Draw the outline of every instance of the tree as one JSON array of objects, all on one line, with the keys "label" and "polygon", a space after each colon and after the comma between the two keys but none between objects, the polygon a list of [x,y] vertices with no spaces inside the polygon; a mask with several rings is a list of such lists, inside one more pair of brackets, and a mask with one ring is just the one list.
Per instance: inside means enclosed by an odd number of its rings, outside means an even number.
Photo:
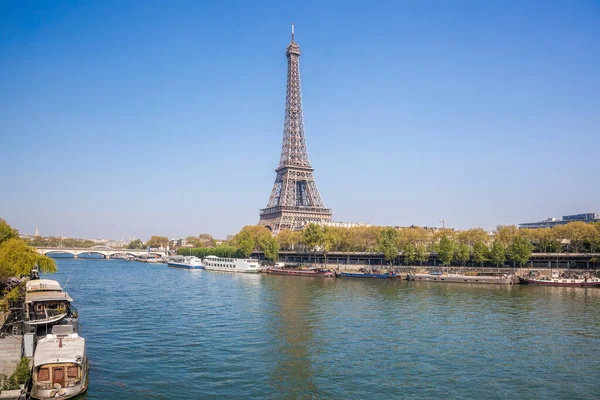
[{"label": "tree", "polygon": [[516,236],[519,236],[518,228],[514,224],[509,226],[498,226],[495,235],[495,240],[499,241],[505,247],[509,245]]},{"label": "tree", "polygon": [[18,236],[18,231],[10,226],[4,219],[0,218],[0,245],[4,242],[10,239],[19,237]]},{"label": "tree", "polygon": [[261,239],[260,245],[261,249],[264,253],[266,259],[274,262],[278,260],[279,243],[274,237],[270,236]]},{"label": "tree", "polygon": [[429,259],[430,254],[425,245],[421,243],[419,243],[416,247],[416,251],[415,255],[420,264],[421,267],[423,263],[423,262],[427,262]]},{"label": "tree", "polygon": [[323,239],[323,230],[321,226],[313,223],[311,223],[302,231],[301,235],[303,244],[311,251],[315,251],[317,247],[322,243]]},{"label": "tree", "polygon": [[500,241],[494,240],[491,247],[490,252],[490,261],[496,266],[498,266],[503,265],[506,259],[505,251],[505,247],[504,246]]},{"label": "tree", "polygon": [[455,249],[455,242],[447,236],[445,234],[441,239],[438,248],[438,257],[443,265],[449,265],[454,257]]},{"label": "tree", "polygon": [[216,244],[216,240],[209,234],[203,233],[198,236],[198,238],[197,242],[198,242],[200,246],[198,247],[214,247]]},{"label": "tree", "polygon": [[520,236],[516,236],[513,240],[511,244],[507,247],[506,253],[510,259],[514,262],[519,266],[524,265],[530,259],[533,249],[533,245],[526,239]]},{"label": "tree", "polygon": [[334,231],[329,227],[325,226],[322,227],[321,244],[322,250],[323,248],[325,266],[327,263],[327,255],[333,246],[336,240]]},{"label": "tree", "polygon": [[461,263],[461,265],[465,266],[467,261],[470,259],[470,254],[469,247],[468,245],[464,243],[460,243],[456,248],[455,254],[454,257],[457,262]]},{"label": "tree", "polygon": [[37,265],[40,271],[46,273],[51,273],[56,272],[56,264],[53,259],[39,254],[34,248],[30,247],[22,240],[18,238],[12,238],[5,241],[0,247],[0,281],[4,281],[10,277],[18,277],[30,274],[32,269]]},{"label": "tree", "polygon": [[128,244],[127,248],[130,249],[144,249],[144,243],[139,239],[135,239]]},{"label": "tree", "polygon": [[277,234],[276,239],[279,243],[280,249],[285,250],[294,250],[301,242],[301,233],[297,231],[293,231],[289,229],[286,229],[281,231]]},{"label": "tree", "polygon": [[382,231],[380,238],[379,245],[379,249],[384,255],[384,259],[391,264],[397,258],[399,254],[399,237],[398,230],[392,227],[388,227]]},{"label": "tree", "polygon": [[480,266],[481,266],[489,260],[489,249],[487,245],[483,242],[481,241],[476,241],[473,247],[473,258],[475,262],[480,264]]},{"label": "tree", "polygon": [[404,247],[403,251],[404,263],[404,264],[408,266],[413,264],[416,259],[416,255],[415,254],[416,250],[414,244],[412,243],[407,243]]},{"label": "tree", "polygon": [[249,232],[243,231],[236,235],[237,239],[237,246],[240,250],[245,258],[248,258],[252,253],[254,245],[254,241]]},{"label": "tree", "polygon": [[162,236],[158,236],[154,235],[146,243],[146,247],[155,248],[165,248],[169,245],[169,241],[168,237]]}]

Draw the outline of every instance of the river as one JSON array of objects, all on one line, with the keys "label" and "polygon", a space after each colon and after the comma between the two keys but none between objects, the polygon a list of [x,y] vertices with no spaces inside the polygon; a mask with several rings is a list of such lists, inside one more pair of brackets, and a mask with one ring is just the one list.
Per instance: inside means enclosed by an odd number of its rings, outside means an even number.
[{"label": "river", "polygon": [[168,268],[163,266],[118,260],[57,258],[59,272],[47,278],[58,280],[74,299],[80,314],[80,334],[86,338],[90,365],[90,390],[79,399],[192,399],[209,398],[287,399],[308,398],[339,399],[440,398],[531,399],[560,398],[598,399],[600,386],[600,289],[454,284],[398,281],[373,281],[238,274]]}]

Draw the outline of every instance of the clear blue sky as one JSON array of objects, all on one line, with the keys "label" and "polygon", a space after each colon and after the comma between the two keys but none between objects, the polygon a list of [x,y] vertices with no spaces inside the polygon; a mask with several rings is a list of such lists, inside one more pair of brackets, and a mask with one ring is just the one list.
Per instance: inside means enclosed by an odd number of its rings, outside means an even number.
[{"label": "clear blue sky", "polygon": [[206,232],[222,237],[258,220],[258,210],[266,205],[273,183],[282,139],[286,75],[285,49],[290,40],[290,22],[296,22],[296,38],[302,49],[301,71],[307,144],[319,189],[335,220],[390,225],[437,225],[445,218],[453,228],[482,227],[487,228],[572,213],[600,211],[600,7],[599,1],[345,1],[214,1],[5,1],[0,4],[0,216],[21,231],[32,233],[39,224],[41,234],[77,237],[184,236]]}]

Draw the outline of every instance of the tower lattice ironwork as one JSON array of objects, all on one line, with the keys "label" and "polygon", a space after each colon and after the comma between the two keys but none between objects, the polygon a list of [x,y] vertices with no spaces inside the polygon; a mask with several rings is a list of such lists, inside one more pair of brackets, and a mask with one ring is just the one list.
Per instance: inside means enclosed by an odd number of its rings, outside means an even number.
[{"label": "tower lattice ironwork", "polygon": [[301,93],[299,66],[300,47],[294,40],[294,25],[292,25],[292,39],[286,50],[286,55],[288,60],[286,100],[283,141],[279,166],[276,170],[277,176],[266,208],[261,210],[259,224],[268,227],[272,232],[276,233],[284,229],[292,229],[311,222],[317,222],[331,221],[331,210],[325,207],[318,190],[313,174],[314,169],[310,165],[307,149],[304,128]]}]

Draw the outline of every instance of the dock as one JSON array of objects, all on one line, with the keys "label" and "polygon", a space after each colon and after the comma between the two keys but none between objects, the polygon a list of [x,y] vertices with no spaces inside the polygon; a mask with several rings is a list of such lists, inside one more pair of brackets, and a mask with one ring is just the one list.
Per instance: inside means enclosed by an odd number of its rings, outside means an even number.
[{"label": "dock", "polygon": [[4,374],[9,377],[15,370],[21,358],[22,350],[22,336],[8,336],[4,337],[0,337],[0,374]]}]

